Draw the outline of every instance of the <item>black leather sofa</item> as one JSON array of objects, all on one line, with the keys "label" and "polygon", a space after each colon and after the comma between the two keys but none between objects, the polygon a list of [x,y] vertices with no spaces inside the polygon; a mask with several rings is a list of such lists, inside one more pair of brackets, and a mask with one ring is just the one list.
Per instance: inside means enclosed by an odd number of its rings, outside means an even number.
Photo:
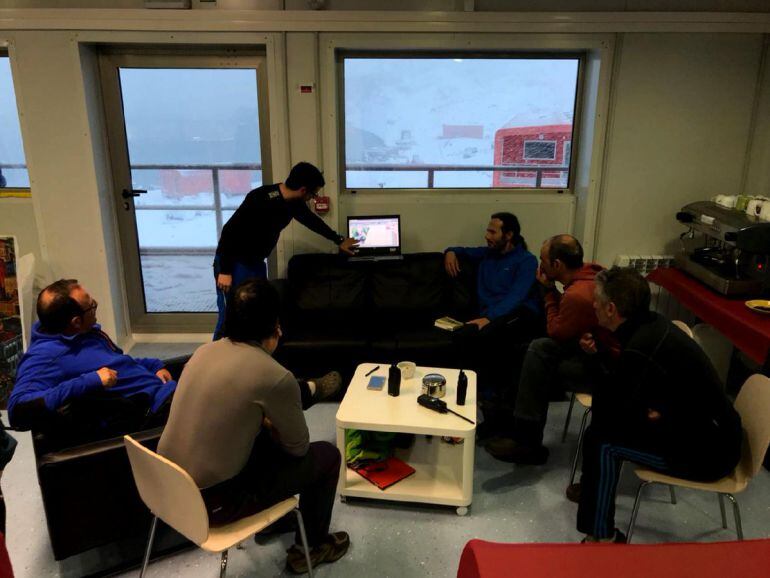
[{"label": "black leather sofa", "polygon": [[400,261],[353,262],[341,255],[319,254],[296,255],[290,260],[286,278],[276,282],[283,297],[281,321],[283,336],[276,358],[300,377],[310,377],[334,369],[341,371],[346,382],[360,363],[369,361],[386,363],[410,360],[420,365],[453,367],[457,363],[452,333],[433,327],[436,318],[447,315],[463,320],[475,317],[477,308],[476,271],[472,261],[461,260],[461,274],[453,279],[445,273],[442,253],[405,254]]}]

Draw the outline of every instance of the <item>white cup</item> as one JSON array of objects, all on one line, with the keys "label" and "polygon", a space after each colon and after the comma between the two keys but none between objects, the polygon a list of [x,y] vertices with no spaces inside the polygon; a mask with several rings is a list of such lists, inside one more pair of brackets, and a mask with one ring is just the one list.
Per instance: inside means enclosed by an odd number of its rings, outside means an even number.
[{"label": "white cup", "polygon": [[763,221],[770,221],[770,202],[765,201],[762,206],[760,211],[759,218]]},{"label": "white cup", "polygon": [[752,198],[748,203],[746,210],[747,215],[756,217],[760,215],[762,211],[763,205],[765,204],[763,200],[758,198]]},{"label": "white cup", "polygon": [[416,363],[409,361],[401,361],[397,365],[401,372],[402,379],[410,379],[414,377],[416,369]]}]

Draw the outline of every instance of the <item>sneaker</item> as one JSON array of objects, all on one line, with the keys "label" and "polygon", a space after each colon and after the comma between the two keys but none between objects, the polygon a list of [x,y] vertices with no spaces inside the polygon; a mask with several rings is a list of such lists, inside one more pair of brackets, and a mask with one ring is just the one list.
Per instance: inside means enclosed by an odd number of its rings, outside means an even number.
[{"label": "sneaker", "polygon": [[568,500],[575,503],[579,503],[580,501],[582,491],[582,487],[580,483],[573,483],[568,486],[565,492],[566,496]]},{"label": "sneaker", "polygon": [[342,381],[341,374],[336,371],[332,371],[321,377],[308,379],[310,380],[307,381],[315,383],[315,387],[314,400],[317,402],[327,399],[337,393],[341,386]]},{"label": "sneaker", "polygon": [[584,537],[581,541],[581,543],[608,543],[623,544],[627,543],[627,536],[615,527],[614,533],[612,538],[602,539],[597,539],[593,537],[589,536]]},{"label": "sneaker", "polygon": [[547,462],[549,455],[549,451],[544,445],[531,446],[522,444],[510,438],[502,437],[498,437],[488,441],[484,446],[486,451],[495,458],[502,461],[524,465],[541,465]]},{"label": "sneaker", "polygon": [[[311,549],[310,554],[310,560],[313,568],[322,563],[331,563],[340,559],[348,550],[350,543],[349,535],[345,532],[336,532],[327,536],[323,543]],[[304,574],[308,572],[307,563],[304,551],[301,547],[295,544],[287,550],[287,558],[286,565],[288,570],[294,574]]]}]

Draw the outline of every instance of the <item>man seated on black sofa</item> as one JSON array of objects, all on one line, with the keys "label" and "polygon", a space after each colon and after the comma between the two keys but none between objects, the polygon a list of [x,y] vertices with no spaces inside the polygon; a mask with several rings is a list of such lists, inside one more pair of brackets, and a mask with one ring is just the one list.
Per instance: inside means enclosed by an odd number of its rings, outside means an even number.
[{"label": "man seated on black sofa", "polygon": [[[348,550],[349,538],[345,532],[328,533],[342,458],[336,447],[326,441],[310,443],[299,383],[292,374],[272,357],[281,336],[278,314],[279,300],[277,291],[265,280],[255,278],[238,285],[226,306],[223,339],[204,345],[196,351],[183,371],[167,425],[158,444],[159,452],[187,471],[201,489],[212,524],[224,524],[250,515],[298,493],[313,565],[337,561]],[[307,573],[307,565],[298,530],[294,545],[288,551],[287,568],[294,573]]]},{"label": "man seated on black sofa", "polygon": [[30,348],[22,358],[18,367],[15,385],[9,400],[8,408],[11,425],[19,429],[33,429],[44,432],[52,430],[77,438],[109,437],[164,423],[176,384],[162,360],[150,358],[133,358],[123,353],[98,325],[96,314],[98,304],[75,279],[61,279],[42,290],[37,299],[38,321],[33,325]]},{"label": "man seated on black sofa", "polygon": [[458,331],[458,341],[466,350],[468,361],[479,373],[479,384],[482,394],[489,396],[494,389],[509,385],[510,377],[507,370],[511,368],[510,357],[510,345],[512,339],[519,343],[528,342],[542,330],[542,318],[535,277],[538,266],[537,258],[528,251],[517,217],[510,212],[500,212],[492,215],[485,234],[486,247],[451,247],[446,249],[444,262],[446,271],[453,278],[461,273],[458,255],[462,255],[478,263],[477,286],[480,317],[467,321],[466,327]]}]

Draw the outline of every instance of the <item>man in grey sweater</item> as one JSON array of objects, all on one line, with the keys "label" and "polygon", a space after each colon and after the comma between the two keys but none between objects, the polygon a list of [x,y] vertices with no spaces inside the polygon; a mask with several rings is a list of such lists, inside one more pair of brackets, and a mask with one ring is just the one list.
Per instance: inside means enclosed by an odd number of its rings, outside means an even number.
[{"label": "man in grey sweater", "polygon": [[[340,454],[335,446],[327,442],[310,442],[299,384],[292,374],[271,357],[282,334],[278,318],[279,295],[266,280],[252,279],[238,286],[227,305],[224,339],[204,345],[195,352],[186,366],[179,381],[167,424],[158,446],[159,452],[186,470],[200,487],[212,524],[223,524],[255,513],[292,495],[300,494],[300,509],[306,527],[312,565],[335,561],[345,554],[350,543],[346,532],[328,533],[340,468]],[[306,573],[307,566],[298,531],[293,545],[288,551],[287,568],[294,573]]]}]

